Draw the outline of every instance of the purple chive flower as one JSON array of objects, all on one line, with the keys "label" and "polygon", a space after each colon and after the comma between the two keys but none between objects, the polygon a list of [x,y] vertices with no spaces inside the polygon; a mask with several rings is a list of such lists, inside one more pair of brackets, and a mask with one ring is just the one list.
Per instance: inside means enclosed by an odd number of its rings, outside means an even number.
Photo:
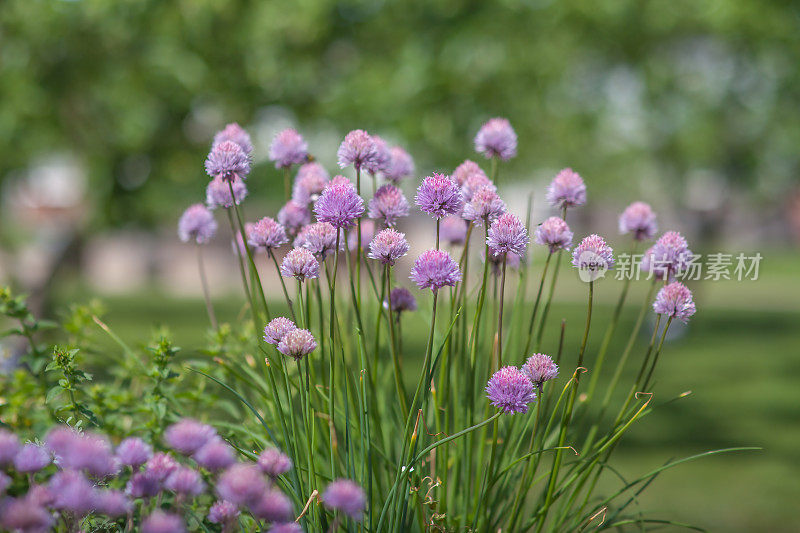
[{"label": "purple chive flower", "polygon": [[269,159],[274,162],[276,168],[286,168],[290,167],[294,164],[299,164],[305,162],[308,157],[308,145],[301,135],[295,129],[285,129],[277,134],[270,146],[269,153]]},{"label": "purple chive flower", "polygon": [[551,206],[561,208],[580,206],[586,203],[586,187],[582,178],[570,168],[565,168],[559,172],[549,185],[546,195],[546,199]]},{"label": "purple chive flower", "polygon": [[672,279],[677,275],[685,271],[693,260],[693,255],[686,240],[679,232],[670,231],[663,234],[645,254],[641,263],[641,270],[651,272],[659,279]]},{"label": "purple chive flower", "polygon": [[188,467],[180,466],[169,475],[165,482],[165,488],[178,494],[190,496],[196,496],[204,492],[205,486],[198,472]]},{"label": "purple chive flower", "polygon": [[95,494],[95,511],[106,516],[114,518],[128,514],[132,509],[132,504],[123,492],[116,490],[98,490]]},{"label": "purple chive flower", "polygon": [[311,213],[305,204],[301,204],[290,199],[280,210],[277,216],[278,222],[284,226],[290,233],[295,234],[303,226],[311,222]]},{"label": "purple chive flower", "polygon": [[466,243],[466,238],[468,226],[466,222],[460,217],[454,215],[450,215],[442,220],[440,227],[440,238],[451,245],[460,245]]},{"label": "purple chive flower", "polygon": [[438,219],[442,219],[449,214],[455,214],[459,213],[463,205],[461,193],[458,185],[449,177],[442,174],[435,173],[431,176],[424,178],[422,183],[418,188],[415,200],[420,209]]},{"label": "purple chive flower", "polygon": [[329,222],[319,222],[307,225],[302,228],[294,242],[294,247],[303,247],[323,259],[330,253],[334,251],[336,244],[337,230]]},{"label": "purple chive flower", "polygon": [[490,252],[495,255],[514,253],[520,256],[524,256],[529,240],[528,235],[524,225],[517,216],[510,213],[505,213],[494,221],[489,228],[486,242],[489,246]]},{"label": "purple chive flower", "polygon": [[168,446],[185,455],[190,455],[197,451],[211,439],[216,436],[216,431],[210,426],[189,418],[184,418],[168,427],[164,434],[164,439]]},{"label": "purple chive flower", "polygon": [[584,238],[574,250],[571,263],[575,267],[579,269],[592,271],[612,269],[615,263],[613,255],[613,249],[607,245],[605,240],[597,234],[593,234]]},{"label": "purple chive flower", "polygon": [[220,470],[228,467],[236,461],[231,446],[222,439],[215,437],[209,441],[195,453],[192,457],[199,465],[208,470],[213,471]]},{"label": "purple chive flower", "polygon": [[221,499],[237,505],[248,505],[258,501],[262,494],[267,491],[267,485],[258,467],[252,464],[237,463],[230,467],[222,473],[218,479],[216,486],[216,492]]},{"label": "purple chive flower", "polygon": [[216,232],[217,228],[217,223],[209,209],[202,204],[195,204],[187,208],[182,215],[178,224],[178,233],[179,237],[182,242],[188,242],[191,240],[199,244],[204,244],[211,240]]},{"label": "purple chive flower", "polygon": [[284,256],[280,269],[283,276],[290,277],[294,277],[300,281],[317,278],[319,274],[319,263],[312,252],[305,248],[294,248]]},{"label": "purple chive flower", "polygon": [[152,447],[141,439],[136,437],[130,437],[123,440],[118,446],[116,450],[116,457],[120,464],[136,469],[147,461],[152,455]]},{"label": "purple chive flower", "polygon": [[248,155],[237,143],[230,141],[224,141],[213,146],[205,162],[205,167],[207,174],[213,178],[220,177],[224,180],[232,180],[236,177],[240,178],[244,180],[250,172],[250,160]]},{"label": "purple chive flower", "polygon": [[253,225],[247,232],[248,243],[251,247],[269,250],[277,248],[289,241],[288,240],[284,226],[270,217],[264,217]]},{"label": "purple chive flower", "polygon": [[506,366],[495,372],[489,380],[485,389],[491,404],[507,413],[527,413],[528,405],[536,399],[533,382],[519,368],[512,366]]},{"label": "purple chive flower", "polygon": [[329,175],[322,165],[316,162],[309,162],[301,166],[298,171],[293,185],[292,200],[302,205],[307,205],[315,201],[322,192],[330,179]]},{"label": "purple chive flower", "polygon": [[493,182],[482,172],[468,175],[461,186],[462,197],[465,203],[470,201],[478,190],[484,187],[488,187],[496,193],[497,189]]},{"label": "purple chive flower", "polygon": [[442,287],[447,286],[453,286],[462,279],[462,275],[458,265],[446,251],[432,249],[424,252],[417,258],[410,274],[410,279],[415,282],[420,289],[429,288],[435,292]]},{"label": "purple chive flower", "polygon": [[364,212],[364,201],[356,192],[351,183],[339,183],[327,186],[315,204],[314,211],[319,221],[328,222],[338,229],[351,227]]},{"label": "purple chive flower", "polygon": [[462,215],[464,219],[471,222],[477,226],[481,226],[485,222],[491,222],[505,213],[506,207],[504,203],[499,197],[493,185],[483,185],[472,196],[470,200],[465,204]]},{"label": "purple chive flower", "polygon": [[137,472],[132,475],[126,485],[125,493],[132,498],[149,498],[158,494],[161,489],[161,483],[153,473],[145,471],[146,472]]},{"label": "purple chive flower", "polygon": [[182,519],[177,515],[157,510],[143,520],[141,527],[142,533],[186,533],[186,528]]},{"label": "purple chive flower", "polygon": [[357,171],[364,167],[371,167],[377,163],[381,156],[379,149],[374,140],[366,131],[360,129],[351,131],[346,135],[337,152],[338,164],[342,169],[352,164]]},{"label": "purple chive flower", "polygon": [[356,483],[348,479],[336,479],[329,484],[322,495],[323,504],[330,509],[338,510],[356,520],[360,520],[367,503],[365,494],[362,488]]},{"label": "purple chive flower", "polygon": [[2,472],[0,472],[0,495],[2,495],[6,490],[11,483],[11,478]]},{"label": "purple chive flower", "polygon": [[672,282],[659,290],[653,306],[654,311],[658,314],[666,315],[671,318],[677,318],[686,324],[691,316],[695,314],[696,310],[691,291],[680,282]]},{"label": "purple chive flower", "polygon": [[385,141],[380,137],[376,135],[371,135],[372,139],[376,149],[376,157],[371,160],[364,162],[364,167],[370,174],[376,174],[385,170],[391,162],[391,153],[389,148]]},{"label": "purple chive flower", "polygon": [[[218,207],[229,208],[233,206],[229,183],[218,176],[209,182],[206,191],[206,202],[211,210]],[[231,183],[236,205],[239,205],[246,197],[248,193],[246,186],[243,180],[235,176]]]},{"label": "purple chive flower", "polygon": [[[160,483],[166,480],[166,479],[179,465],[172,456],[166,453],[156,453],[147,461],[145,468],[145,472],[152,478]],[[186,435],[182,434],[180,436],[182,440],[186,438]],[[169,432],[170,428],[166,430]]]},{"label": "purple chive flower", "polygon": [[270,487],[267,491],[261,494],[258,499],[248,505],[250,511],[254,517],[272,522],[285,522],[293,519],[293,511],[290,499],[284,494],[278,490]]},{"label": "purple chive flower", "polygon": [[395,186],[390,184],[381,186],[375,193],[368,206],[368,217],[375,219],[382,219],[385,225],[390,226],[394,226],[398,218],[409,216],[409,205],[401,190]]},{"label": "purple chive flower", "polygon": [[45,438],[45,444],[48,450],[57,457],[61,456],[65,456],[73,445],[76,439],[79,438],[79,433],[68,426],[57,426],[50,430]]},{"label": "purple chive flower", "polygon": [[[375,225],[373,220],[363,220],[361,224],[361,238],[362,250],[366,244],[372,240],[375,234]],[[351,252],[356,250],[358,245],[358,235],[357,231],[351,231],[347,237],[347,242],[348,248]]]},{"label": "purple chive flower", "polygon": [[21,473],[29,473],[38,472],[51,463],[51,457],[49,453],[43,446],[31,443],[23,445],[14,458],[14,466],[17,471]]},{"label": "purple chive flower", "polygon": [[51,530],[55,523],[55,518],[45,507],[33,501],[29,498],[8,498],[7,500],[0,502],[0,524],[2,528],[9,531],[29,533],[43,533]]},{"label": "purple chive flower", "polygon": [[555,379],[558,375],[559,370],[558,366],[548,355],[540,353],[535,353],[527,359],[521,370],[534,384],[540,387],[543,382]]},{"label": "purple chive flower", "polygon": [[273,478],[275,478],[288,472],[293,466],[291,459],[276,448],[265,448],[259,456],[257,463],[261,471]]},{"label": "purple chive flower", "polygon": [[51,477],[48,484],[48,489],[54,498],[52,504],[54,508],[71,512],[78,516],[84,516],[96,508],[96,490],[92,483],[81,473],[73,470],[64,470],[58,472]]},{"label": "purple chive flower", "polygon": [[507,119],[501,118],[492,118],[483,125],[478,132],[474,140],[475,150],[479,153],[483,154],[486,158],[499,157],[500,159],[507,160],[516,156],[517,144],[517,136]]},{"label": "purple chive flower", "polygon": [[0,429],[0,466],[4,466],[12,464],[20,448],[20,443],[18,437],[14,434],[8,431]]},{"label": "purple chive flower", "polygon": [[270,344],[278,345],[283,339],[288,332],[297,328],[294,322],[285,317],[278,317],[272,320],[264,327],[264,341]]},{"label": "purple chive flower", "polygon": [[388,228],[379,232],[370,243],[368,257],[378,260],[387,265],[393,265],[401,257],[407,254],[409,248],[409,244],[404,234],[390,228]]},{"label": "purple chive flower", "polygon": [[572,243],[573,234],[566,222],[559,217],[554,216],[548,218],[537,227],[534,234],[534,242],[541,245],[548,246],[552,254],[558,249],[568,250]]},{"label": "purple chive flower", "polygon": [[118,466],[113,456],[111,446],[106,437],[99,435],[86,433],[80,434],[73,432],[73,439],[65,441],[63,445],[58,447],[58,451],[54,450],[57,464],[62,468],[67,468],[79,471],[83,470],[96,477],[103,477],[118,473]]},{"label": "purple chive flower", "polygon": [[451,178],[457,183],[459,187],[463,187],[470,177],[474,175],[477,175],[490,181],[478,164],[470,160],[466,160],[454,170]]},{"label": "purple chive flower", "polygon": [[417,310],[417,303],[415,298],[408,289],[402,287],[398,287],[391,290],[390,294],[391,306],[393,312],[400,313],[406,311],[413,311]]},{"label": "purple chive flower", "polygon": [[303,529],[297,522],[287,522],[273,523],[269,529],[267,533],[303,533]]},{"label": "purple chive flower", "polygon": [[277,350],[281,353],[297,360],[312,352],[316,349],[317,344],[311,332],[307,330],[297,328],[286,333],[278,345]]},{"label": "purple chive flower", "polygon": [[355,184],[348,178],[342,175],[336,175],[327,183],[323,191],[328,188],[338,185],[347,185],[355,190]]},{"label": "purple chive flower", "polygon": [[653,237],[657,231],[656,216],[649,204],[642,202],[634,202],[626,208],[619,218],[619,230],[621,234],[631,233],[635,240],[639,241],[649,239]]},{"label": "purple chive flower", "polygon": [[384,168],[383,173],[384,178],[389,181],[396,184],[400,180],[413,174],[415,169],[414,162],[410,155],[402,147],[396,146],[390,149],[390,159],[388,165]]},{"label": "purple chive flower", "polygon": [[26,499],[37,505],[48,506],[53,505],[54,497],[47,485],[35,484],[29,487]]},{"label": "purple chive flower", "polygon": [[230,123],[222,130],[217,133],[214,138],[213,144],[216,145],[226,141],[230,141],[238,144],[245,154],[250,155],[253,150],[253,147],[250,136],[247,132],[236,123]]},{"label": "purple chive flower", "polygon": [[238,517],[240,513],[237,506],[230,502],[222,500],[217,500],[210,508],[207,517],[210,522],[224,525],[233,523]]}]

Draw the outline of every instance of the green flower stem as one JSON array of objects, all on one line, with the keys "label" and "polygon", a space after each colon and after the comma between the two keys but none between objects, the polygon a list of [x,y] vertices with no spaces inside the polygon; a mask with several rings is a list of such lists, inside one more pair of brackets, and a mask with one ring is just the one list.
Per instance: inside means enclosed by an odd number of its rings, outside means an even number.
[{"label": "green flower stem", "polygon": [[288,306],[292,319],[292,320],[296,322],[296,317],[293,306],[293,302],[289,296],[280,268],[278,264],[277,259],[272,250],[273,249],[268,249],[267,252],[270,259],[272,260],[276,270],[286,302]]},{"label": "green flower stem", "polygon": [[388,318],[390,333],[390,341],[395,381],[400,409],[402,413],[408,412],[407,402],[398,351],[397,349],[396,336],[392,306],[390,285],[391,281],[391,266],[386,264],[386,281],[387,285],[386,289],[388,297]]},{"label": "green flower stem", "polygon": [[497,369],[502,368],[503,326],[504,299],[505,291],[506,272],[507,264],[507,254],[504,254],[501,273],[501,278],[499,302],[499,306],[497,328]]},{"label": "green flower stem", "polygon": [[537,313],[541,299],[543,288],[548,270],[553,253],[549,252],[546,258],[537,292],[528,327],[528,333],[524,351],[522,356],[526,357],[530,355],[530,350],[533,337],[534,326]]}]

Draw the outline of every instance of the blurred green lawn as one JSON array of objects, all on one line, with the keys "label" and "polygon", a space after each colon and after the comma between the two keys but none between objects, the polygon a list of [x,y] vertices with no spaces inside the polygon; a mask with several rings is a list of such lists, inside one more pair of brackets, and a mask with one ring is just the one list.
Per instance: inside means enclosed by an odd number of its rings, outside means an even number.
[{"label": "blurred green lawn", "polygon": [[[654,412],[633,427],[614,456],[613,463],[625,478],[634,478],[670,460],[714,449],[741,446],[761,446],[763,450],[713,456],[666,471],[639,499],[639,507],[648,517],[675,520],[718,531],[794,531],[794,508],[800,496],[800,435],[797,381],[800,376],[800,313],[794,280],[798,255],[789,253],[765,261],[760,281],[705,283],[698,289],[698,313],[679,337],[668,341],[660,362],[655,389]],[[165,299],[154,292],[131,297],[103,299],[109,310],[105,320],[127,343],[142,344],[154,327],[167,325],[177,344],[190,351],[203,345],[207,321],[201,300]],[[553,350],[559,319],[566,318],[568,331],[564,367],[580,341],[569,330],[584,322],[584,305],[578,301],[583,287],[565,276],[559,286],[560,299],[568,302],[554,305],[545,350]],[[610,304],[619,289],[610,281],[598,285],[599,299],[588,354],[597,348],[612,309]],[[632,292],[629,305],[608,356],[621,351],[644,293],[638,285]],[[236,321],[242,310],[237,299],[215,302],[221,321]],[[665,405],[658,405],[686,391],[692,394]],[[617,488],[619,481],[609,476],[607,486]],[[73,301],[68,294],[62,294],[61,302]]]}]

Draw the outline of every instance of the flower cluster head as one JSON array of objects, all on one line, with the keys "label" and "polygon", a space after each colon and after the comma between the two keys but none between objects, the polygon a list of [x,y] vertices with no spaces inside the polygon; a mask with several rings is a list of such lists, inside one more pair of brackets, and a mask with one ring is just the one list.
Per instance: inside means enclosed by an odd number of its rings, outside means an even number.
[{"label": "flower cluster head", "polygon": [[536,399],[536,394],[534,390],[534,384],[524,372],[515,366],[506,366],[494,373],[486,385],[487,396],[492,405],[507,413],[527,413],[528,405]]},{"label": "flower cluster head", "polygon": [[[212,209],[219,207],[228,208],[232,207],[234,204],[239,205],[246,197],[248,193],[247,187],[242,179],[236,176],[229,182],[218,176],[209,181],[206,191],[206,204]],[[231,187],[233,190],[233,200],[231,196]]]},{"label": "flower cluster head", "polygon": [[410,155],[402,147],[396,146],[390,149],[390,158],[388,163],[383,170],[383,175],[385,179],[393,183],[397,183],[402,179],[412,175],[415,169],[414,162]]},{"label": "flower cluster head", "polygon": [[653,304],[653,308],[656,313],[680,320],[686,324],[691,316],[695,314],[696,309],[692,294],[690,290],[680,282],[673,282],[660,289]]},{"label": "flower cluster head", "polygon": [[248,154],[244,151],[240,145],[232,141],[224,141],[213,145],[205,163],[205,167],[207,174],[213,178],[220,177],[224,180],[232,180],[236,177],[245,180],[250,171],[250,159]]},{"label": "flower cluster head", "polygon": [[230,525],[239,517],[240,512],[237,506],[230,502],[222,500],[217,500],[210,508],[207,517],[210,522],[213,523],[225,525]]},{"label": "flower cluster head", "polygon": [[619,230],[621,234],[632,234],[635,240],[640,241],[652,238],[657,231],[656,216],[649,204],[642,202],[634,202],[626,208],[619,218]]},{"label": "flower cluster head", "polygon": [[229,444],[219,437],[214,437],[208,441],[191,456],[197,463],[197,464],[210,471],[216,471],[226,468],[235,462],[235,458],[233,450]]},{"label": "flower cluster head", "polygon": [[307,206],[290,199],[279,211],[277,217],[278,222],[284,226],[291,234],[296,234],[299,229],[311,221],[311,213]]},{"label": "flower cluster head", "polygon": [[390,291],[389,297],[391,304],[391,308],[393,312],[400,313],[406,311],[415,311],[417,308],[417,303],[415,298],[409,290],[403,287],[396,287]]},{"label": "flower cluster head", "polygon": [[378,260],[388,265],[393,265],[401,257],[407,254],[409,246],[404,234],[396,231],[390,227],[379,232],[370,243],[368,257]]},{"label": "flower cluster head", "polygon": [[310,162],[302,165],[299,169],[293,185],[292,200],[300,204],[305,205],[315,202],[318,197],[322,192],[330,179],[329,175],[322,165],[317,162]]},{"label": "flower cluster head", "polygon": [[651,272],[658,279],[669,280],[688,269],[694,258],[686,240],[679,232],[670,231],[663,234],[649,250],[643,256],[640,267],[642,271]]},{"label": "flower cluster head", "polygon": [[254,502],[249,505],[249,509],[254,517],[271,522],[284,522],[292,519],[292,506],[291,502],[287,496],[273,487],[270,487]]},{"label": "flower cluster head", "polygon": [[314,211],[319,221],[329,223],[338,229],[346,228],[353,225],[358,218],[364,213],[364,200],[359,196],[350,182],[341,182],[331,183],[322,193],[315,205]]},{"label": "flower cluster head", "polygon": [[574,207],[586,204],[586,186],[583,180],[578,173],[574,172],[571,168],[565,168],[559,172],[549,185],[546,195],[546,199],[551,206],[561,208]]},{"label": "flower cluster head", "polygon": [[399,218],[408,216],[409,210],[409,204],[402,192],[399,188],[390,184],[379,187],[370,201],[368,207],[368,215],[370,218],[383,220],[384,224],[388,226],[394,226]]},{"label": "flower cluster head", "polygon": [[61,468],[87,472],[91,475],[98,478],[113,475],[119,470],[114,457],[110,443],[104,436],[91,433],[82,433],[63,427],[57,427],[48,434],[45,440],[47,448],[54,454],[56,462]]},{"label": "flower cluster head", "polygon": [[305,248],[294,248],[284,256],[280,269],[282,274],[287,277],[294,277],[300,281],[317,278],[319,274],[319,263],[313,253]]},{"label": "flower cluster head", "polygon": [[282,452],[276,448],[265,448],[259,456],[257,463],[262,472],[266,474],[272,478],[276,478],[290,471],[293,465],[291,459]]},{"label": "flower cluster head", "polygon": [[372,135],[371,137],[376,149],[376,156],[370,160],[364,162],[364,167],[369,173],[374,174],[385,171],[391,161],[391,152],[385,141],[380,137],[376,135]]},{"label": "flower cluster head", "polygon": [[20,443],[18,437],[9,431],[0,429],[0,466],[8,466],[12,464],[20,448]]},{"label": "flower cluster head", "polygon": [[192,496],[196,496],[202,493],[205,489],[205,485],[199,473],[193,469],[183,466],[178,466],[168,477],[165,482],[165,488],[178,494]]},{"label": "flower cluster head", "polygon": [[468,227],[466,222],[460,217],[453,215],[444,218],[440,225],[440,237],[446,242],[451,245],[457,245],[464,244],[466,241]]},{"label": "flower cluster head", "polygon": [[571,263],[574,267],[579,269],[580,274],[585,281],[594,281],[604,275],[605,271],[612,269],[615,263],[612,247],[608,246],[603,238],[596,234],[592,234],[584,238],[578,246],[574,249]]},{"label": "flower cluster head", "polygon": [[43,447],[37,444],[31,443],[27,443],[20,448],[14,459],[14,466],[17,471],[23,473],[30,473],[37,472],[41,470],[51,463],[51,457],[49,452]]},{"label": "flower cluster head", "polygon": [[489,228],[486,241],[492,254],[497,255],[513,253],[522,256],[524,255],[529,241],[528,235],[524,225],[517,216],[510,213],[505,213],[494,221]]},{"label": "flower cluster head", "polygon": [[350,132],[346,135],[337,152],[338,165],[342,168],[353,165],[357,171],[364,167],[371,168],[375,168],[379,163],[383,154],[380,153],[380,148],[366,131],[358,129]]},{"label": "flower cluster head", "polygon": [[336,479],[329,484],[322,495],[323,504],[327,507],[341,512],[356,520],[360,520],[366,505],[366,496],[362,488],[356,483],[347,479]]},{"label": "flower cluster head", "polygon": [[483,154],[487,158],[497,157],[503,160],[507,160],[516,156],[517,146],[517,136],[507,119],[501,118],[492,118],[485,123],[480,129],[476,135],[474,142],[476,152]]},{"label": "flower cluster head", "polygon": [[129,437],[120,442],[116,449],[116,459],[122,465],[129,466],[135,469],[144,464],[149,460],[152,455],[153,451],[151,446],[141,439],[136,437]]},{"label": "flower cluster head", "polygon": [[462,198],[465,203],[470,201],[478,190],[485,187],[489,188],[494,192],[498,191],[495,185],[482,171],[468,175],[461,184]]},{"label": "flower cluster head", "polygon": [[454,170],[451,177],[460,187],[463,187],[470,177],[476,175],[490,181],[483,170],[482,170],[478,164],[470,160],[466,160]]},{"label": "flower cluster head", "polygon": [[63,470],[54,474],[50,479],[47,486],[49,495],[52,497],[51,506],[62,511],[69,511],[82,518],[94,509],[96,501],[96,490],[92,483],[87,479],[83,473],[73,470]]},{"label": "flower cluster head", "polygon": [[417,258],[410,274],[410,279],[415,282],[420,289],[428,288],[435,291],[445,286],[453,286],[462,279],[462,275],[458,265],[446,251],[440,250],[432,249],[424,252]]},{"label": "flower cluster head", "polygon": [[142,533],[186,533],[186,528],[184,522],[178,515],[159,510],[155,510],[152,514],[147,517],[142,523],[141,528]]},{"label": "flower cluster head", "polygon": [[317,344],[311,332],[304,329],[296,328],[287,332],[283,337],[277,346],[277,350],[281,353],[297,360],[312,352],[316,349]]},{"label": "flower cluster head", "polygon": [[230,123],[222,130],[216,133],[212,144],[215,145],[228,141],[238,144],[245,154],[249,156],[253,150],[253,145],[249,134],[236,123]]},{"label": "flower cluster head", "polygon": [[529,357],[523,365],[521,370],[536,386],[541,387],[543,382],[555,379],[558,375],[559,369],[557,364],[548,355],[540,353],[535,353]]},{"label": "flower cluster head", "polygon": [[297,328],[294,322],[285,317],[278,317],[271,320],[264,328],[264,341],[273,345],[278,345],[283,339],[286,334],[290,331]]},{"label": "flower cluster head", "polygon": [[294,242],[294,246],[306,248],[314,254],[324,259],[328,253],[334,251],[336,244],[337,230],[329,222],[319,222],[302,227]]},{"label": "flower cluster head", "polygon": [[252,247],[257,249],[270,250],[275,249],[288,242],[288,238],[284,226],[270,217],[264,217],[251,226],[247,233],[248,244]]},{"label": "flower cluster head", "polygon": [[496,188],[492,185],[481,185],[474,193],[469,201],[465,204],[462,215],[463,219],[469,221],[478,226],[491,222],[505,213],[506,207],[504,203],[496,192]]},{"label": "flower cluster head", "polygon": [[213,237],[217,229],[217,223],[209,209],[202,204],[195,204],[186,209],[179,220],[178,227],[178,234],[181,241],[184,242],[194,241],[198,244],[203,244],[209,242]]},{"label": "flower cluster head", "polygon": [[215,489],[217,494],[223,501],[227,501],[236,505],[249,506],[255,504],[267,490],[267,485],[259,468],[253,464],[236,463],[228,468],[219,476]]},{"label": "flower cluster head", "polygon": [[167,445],[173,449],[185,455],[190,455],[196,452],[210,440],[216,436],[216,432],[213,427],[189,418],[185,418],[169,426],[164,433],[164,438]]},{"label": "flower cluster head", "polygon": [[289,128],[278,133],[271,144],[269,150],[269,159],[274,162],[276,168],[288,168],[295,164],[299,164],[305,162],[308,158],[308,146],[306,142],[300,134],[296,130]]},{"label": "flower cluster head", "polygon": [[423,179],[422,183],[418,188],[415,200],[420,209],[438,219],[442,219],[449,214],[458,214],[461,210],[463,203],[460,188],[450,177],[442,174],[435,173],[432,175]]},{"label": "flower cluster head", "polygon": [[534,234],[534,242],[541,245],[548,246],[551,254],[559,249],[569,250],[572,243],[573,233],[565,221],[559,217],[554,216],[548,218],[537,227]]}]

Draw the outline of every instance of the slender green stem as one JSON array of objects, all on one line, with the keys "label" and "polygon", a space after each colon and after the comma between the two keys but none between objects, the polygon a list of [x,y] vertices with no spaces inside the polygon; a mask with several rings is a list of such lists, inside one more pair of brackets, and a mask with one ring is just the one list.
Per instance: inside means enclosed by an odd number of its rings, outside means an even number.
[{"label": "slender green stem", "polygon": [[523,354],[526,358],[530,353],[531,344],[533,339],[533,334],[535,321],[537,314],[546,277],[549,266],[553,253],[549,252],[546,258],[537,292],[528,327],[528,333],[524,351]]},{"label": "slender green stem", "polygon": [[275,267],[277,275],[280,281],[281,287],[288,307],[293,321],[296,321],[296,318],[293,306],[293,303],[288,293],[280,268],[278,264],[277,259],[273,252],[271,248],[267,250],[267,252],[269,257],[272,261]]},{"label": "slender green stem", "polygon": [[501,272],[501,279],[498,316],[497,331],[497,369],[502,368],[503,340],[503,322],[504,300],[507,262],[507,254],[504,254]]},{"label": "slender green stem", "polygon": [[658,361],[667,332],[672,322],[674,317],[670,316],[668,319],[663,331],[659,344],[654,356],[652,364],[646,378],[643,383],[643,388],[646,389],[649,385]]},{"label": "slender green stem", "polygon": [[217,320],[214,311],[210,296],[201,247],[198,243],[196,247],[198,267],[206,308],[212,328],[216,331],[218,329]]},{"label": "slender green stem", "polygon": [[391,297],[391,266],[386,264],[386,272],[385,276],[387,286],[386,291],[388,302],[388,319],[390,331],[390,341],[393,364],[394,375],[400,409],[402,413],[406,413],[408,410],[406,395],[403,383],[402,373],[398,353],[396,347],[396,338]]}]

